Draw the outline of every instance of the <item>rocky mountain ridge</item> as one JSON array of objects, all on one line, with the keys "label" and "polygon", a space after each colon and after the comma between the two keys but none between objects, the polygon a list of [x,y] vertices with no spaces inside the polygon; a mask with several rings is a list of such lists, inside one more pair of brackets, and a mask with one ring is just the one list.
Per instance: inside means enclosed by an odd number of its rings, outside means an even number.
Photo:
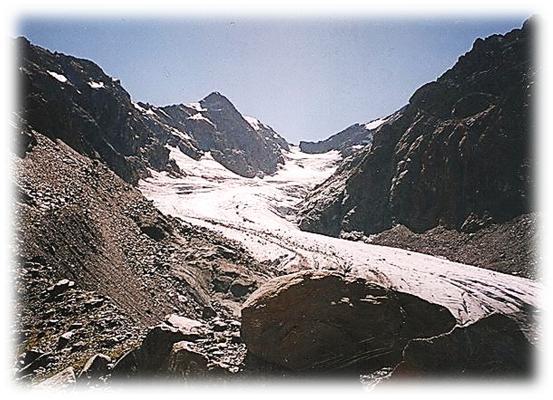
[{"label": "rocky mountain ridge", "polygon": [[219,93],[213,92],[198,103],[158,107],[132,101],[130,96],[117,80],[106,75],[99,66],[90,61],[50,51],[34,45],[24,38],[17,38],[16,43],[19,52],[18,68],[23,96],[21,100],[21,117],[38,131],[52,138],[59,138],[81,153],[104,162],[121,177],[128,182],[135,184],[149,174],[148,170],[179,172],[169,155],[168,145],[178,148],[191,157],[197,159],[208,152],[223,165],[232,171],[247,177],[274,173],[283,162],[282,151],[288,149],[288,143],[271,128],[263,123],[250,124],[236,109],[228,99]]},{"label": "rocky mountain ridge", "polygon": [[364,124],[356,123],[322,141],[314,142],[304,141],[300,141],[299,146],[301,150],[306,153],[313,154],[324,153],[333,150],[338,150],[344,158],[349,156],[356,152],[366,148],[372,144],[374,132],[384,123],[395,116],[391,115],[385,118],[376,119]]},{"label": "rocky mountain ridge", "polygon": [[395,118],[384,123],[374,133],[373,144],[342,164],[336,173],[309,195],[301,211],[300,222],[301,229],[333,235],[351,231],[375,234],[400,223],[418,234],[439,225],[467,232],[474,232],[492,222],[501,223],[531,211],[532,164],[530,154],[532,123],[530,113],[535,73],[531,59],[532,21],[527,21],[521,29],[475,41],[472,49],[460,58],[454,66],[436,80],[419,88],[409,100],[409,104],[397,113]]}]

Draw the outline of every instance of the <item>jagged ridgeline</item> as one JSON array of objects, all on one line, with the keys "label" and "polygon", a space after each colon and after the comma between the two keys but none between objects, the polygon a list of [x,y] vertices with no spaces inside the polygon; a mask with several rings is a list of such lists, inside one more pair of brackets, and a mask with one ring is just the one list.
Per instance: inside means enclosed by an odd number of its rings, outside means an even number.
[{"label": "jagged ridgeline", "polygon": [[50,51],[31,44],[24,38],[18,38],[16,43],[19,54],[19,69],[21,82],[22,104],[21,116],[35,129],[53,139],[59,138],[80,153],[103,161],[123,179],[134,184],[147,175],[149,168],[159,171],[166,170],[178,174],[178,167],[170,159],[166,144],[178,147],[183,153],[198,159],[204,152],[211,152],[213,158],[232,171],[246,177],[274,173],[283,161],[281,151],[288,148],[288,143],[270,127],[253,118],[242,116],[227,98],[215,91],[197,103],[157,107],[141,103],[134,103],[119,81],[105,74],[99,66],[90,61]]},{"label": "jagged ridgeline", "polygon": [[[310,194],[302,209],[300,226],[305,230],[333,235],[352,230],[372,235],[400,224],[415,232],[422,232],[439,225],[472,233],[491,223],[502,223],[531,211],[531,140],[532,124],[530,111],[535,74],[532,62],[532,20],[504,35],[493,35],[485,39],[477,39],[469,52],[459,58],[455,65],[436,80],[421,87],[411,97],[408,104],[377,127],[373,134],[371,146],[365,146],[352,158],[346,159],[337,172]],[[320,145],[325,145],[359,128],[358,124]],[[306,150],[316,150],[314,145],[305,143]]]}]

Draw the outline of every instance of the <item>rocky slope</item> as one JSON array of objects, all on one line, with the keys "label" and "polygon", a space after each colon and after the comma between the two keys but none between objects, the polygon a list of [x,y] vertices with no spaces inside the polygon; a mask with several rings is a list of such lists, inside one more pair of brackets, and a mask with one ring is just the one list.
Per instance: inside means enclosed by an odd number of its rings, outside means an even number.
[{"label": "rocky slope", "polygon": [[122,87],[119,81],[108,76],[93,62],[49,51],[31,44],[25,38],[17,38],[16,43],[19,55],[18,63],[21,103],[20,115],[36,130],[53,139],[60,139],[82,154],[101,160],[127,182],[136,183],[141,176],[147,175],[147,168],[164,169],[168,162],[168,152],[154,135],[153,130],[163,128],[144,117],[132,104],[130,96]]},{"label": "rocky slope", "polygon": [[21,122],[18,156],[14,156],[16,197],[14,256],[17,262],[14,270],[18,296],[16,325],[14,329],[18,337],[16,347],[23,358],[17,368],[19,376],[29,379],[39,379],[69,365],[80,368],[88,358],[99,351],[113,358],[135,345],[149,326],[162,320],[171,313],[202,319],[218,317],[236,321],[240,301],[270,275],[237,244],[205,229],[195,227],[162,214],[136,189],[118,177],[103,164],[78,153],[58,138],[54,141]]},{"label": "rocky slope", "polygon": [[378,119],[362,124],[354,124],[324,140],[316,142],[300,141],[299,146],[302,152],[310,154],[318,154],[328,152],[332,150],[338,150],[345,158],[360,150],[372,144],[373,136],[376,129],[392,116],[386,118]]},{"label": "rocky slope", "polygon": [[242,176],[249,177],[274,173],[283,162],[282,151],[289,149],[287,142],[270,127],[251,117],[243,117],[230,101],[218,92],[214,92],[198,102],[187,105],[181,104],[159,108],[159,112],[152,111],[164,124],[172,127],[179,138],[188,136],[194,138],[196,147],[202,152],[210,152],[213,158],[230,170]]},{"label": "rocky slope", "polygon": [[50,51],[31,44],[24,38],[17,38],[16,43],[19,54],[18,66],[21,89],[21,115],[32,127],[51,138],[59,138],[79,152],[104,162],[121,177],[128,182],[135,184],[139,179],[149,175],[149,169],[179,173],[168,156],[167,144],[177,146],[188,155],[198,158],[205,152],[211,152],[214,158],[231,170],[243,176],[252,177],[256,175],[274,173],[282,161],[282,150],[288,149],[288,143],[271,128],[252,118],[249,123],[225,97],[218,93],[212,93],[198,103],[159,107],[133,102],[119,81],[106,75],[99,66],[90,61]]},{"label": "rocky slope", "polygon": [[81,369],[89,357],[102,352],[93,365],[109,359],[110,368],[118,357],[138,344],[150,326],[163,320],[168,314],[196,318],[210,333],[199,347],[210,350],[207,359],[210,368],[224,359],[225,372],[244,357],[244,346],[234,338],[240,302],[263,281],[272,276],[238,244],[215,233],[163,215],[131,185],[154,172],[163,170],[174,177],[183,174],[169,156],[171,148],[177,148],[195,159],[210,151],[237,172],[249,176],[273,172],[288,144],[269,127],[252,118],[244,119],[226,98],[216,92],[197,104],[161,108],[132,102],[126,91],[92,62],[48,51],[19,38],[16,42],[20,53],[18,68],[21,88],[21,102],[14,119],[15,132],[13,150],[15,201],[14,275],[18,294],[15,326],[17,362],[14,366],[18,379],[39,381],[63,368]]},{"label": "rocky slope", "polygon": [[536,243],[539,243],[537,232],[537,216],[533,214],[525,214],[503,223],[493,223],[473,233],[462,232],[438,226],[422,233],[414,233],[404,226],[399,225],[375,235],[361,238],[370,243],[386,246],[391,246],[441,257],[454,261],[514,275],[535,279],[540,277],[539,267],[541,262],[537,254]]},{"label": "rocky slope", "polygon": [[529,110],[535,73],[531,63],[532,22],[526,22],[522,29],[516,29],[504,35],[494,35],[484,40],[478,38],[470,51],[461,57],[454,66],[435,81],[424,85],[414,93],[406,107],[376,129],[372,145],[341,165],[336,173],[309,195],[301,211],[300,226],[306,230],[334,235],[344,231],[356,231],[368,234],[381,232],[399,223],[417,234],[440,225],[466,232],[474,232],[488,224],[508,221],[531,210],[531,163],[530,152],[532,123]]}]

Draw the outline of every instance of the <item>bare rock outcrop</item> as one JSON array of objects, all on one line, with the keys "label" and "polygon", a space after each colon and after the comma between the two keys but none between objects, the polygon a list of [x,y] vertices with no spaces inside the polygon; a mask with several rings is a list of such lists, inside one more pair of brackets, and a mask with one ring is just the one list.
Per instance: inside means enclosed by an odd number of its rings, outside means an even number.
[{"label": "bare rock outcrop", "polygon": [[429,376],[464,376],[481,378],[487,376],[515,376],[522,377],[527,376],[531,373],[533,365],[533,348],[516,321],[504,315],[494,314],[469,325],[455,328],[449,332],[432,338],[411,340],[403,351],[403,360],[395,370],[392,376],[398,378]]},{"label": "bare rock outcrop", "polygon": [[310,193],[301,210],[300,225],[304,230],[338,236],[342,232],[357,231],[372,235],[398,224],[404,225],[414,232],[423,232],[439,225],[469,233],[475,232],[492,223],[503,223],[531,211],[532,158],[531,147],[533,125],[530,117],[535,76],[531,55],[533,29],[531,21],[527,21],[521,29],[475,41],[472,49],[460,58],[454,66],[435,81],[422,86],[412,95],[407,106],[376,129],[371,146],[363,149],[352,159],[346,159],[338,168],[336,173]]},{"label": "bare rock outcrop", "polygon": [[100,353],[94,355],[88,360],[79,374],[79,380],[91,380],[98,379],[107,375],[109,371],[109,367],[112,361],[110,357]]},{"label": "bare rock outcrop", "polygon": [[194,346],[194,344],[187,341],[182,341],[174,344],[169,355],[168,368],[168,373],[178,378],[182,378],[203,376],[208,373],[208,360],[206,356]]},{"label": "bare rock outcrop", "polygon": [[374,370],[386,365],[395,365],[401,356],[401,352],[408,340],[417,337],[430,337],[450,330],[455,324],[455,319],[447,309],[439,305],[430,303],[415,296],[388,289],[360,278],[348,278],[328,272],[306,271],[273,279],[254,292],[243,305],[241,335],[249,353],[268,362],[293,371],[319,370],[323,371],[353,368],[364,370]]},{"label": "bare rock outcrop", "polygon": [[43,381],[37,386],[41,388],[60,389],[72,387],[76,384],[76,378],[75,371],[73,367],[69,367]]}]

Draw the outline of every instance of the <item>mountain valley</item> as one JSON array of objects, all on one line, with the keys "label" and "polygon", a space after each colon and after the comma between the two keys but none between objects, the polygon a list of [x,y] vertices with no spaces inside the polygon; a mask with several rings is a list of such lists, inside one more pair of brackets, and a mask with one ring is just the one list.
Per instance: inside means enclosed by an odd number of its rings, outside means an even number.
[{"label": "mountain valley", "polygon": [[521,29],[475,41],[472,49],[438,79],[419,88],[404,107],[382,118],[352,125],[322,141],[291,144],[266,123],[241,113],[224,94],[213,92],[197,102],[160,106],[134,101],[118,80],[108,76],[94,62],[43,49],[24,38],[16,39],[22,105],[13,116],[14,258],[14,374],[17,380],[43,386],[104,386],[139,378],[166,381],[259,379],[334,374],[368,385],[410,377],[457,376],[527,377],[532,373],[535,347],[541,341],[539,259],[535,248],[537,212],[532,206],[531,106],[535,72],[528,56],[533,22],[528,20]]}]

